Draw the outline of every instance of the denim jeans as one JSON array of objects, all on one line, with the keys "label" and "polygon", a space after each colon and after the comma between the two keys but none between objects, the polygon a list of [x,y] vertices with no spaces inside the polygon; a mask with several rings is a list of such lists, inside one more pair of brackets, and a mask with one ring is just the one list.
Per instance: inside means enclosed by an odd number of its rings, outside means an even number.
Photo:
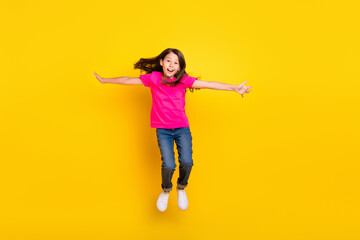
[{"label": "denim jeans", "polygon": [[189,177],[193,164],[192,153],[192,138],[189,126],[182,128],[175,128],[171,129],[157,128],[156,131],[159,149],[160,149],[162,164],[161,166],[162,182],[161,186],[164,191],[171,191],[173,186],[171,180],[176,167],[175,159],[174,154],[174,140],[177,147],[179,158],[178,160],[180,164],[179,169],[179,177],[177,181],[177,188],[184,188],[188,185],[188,181]]}]

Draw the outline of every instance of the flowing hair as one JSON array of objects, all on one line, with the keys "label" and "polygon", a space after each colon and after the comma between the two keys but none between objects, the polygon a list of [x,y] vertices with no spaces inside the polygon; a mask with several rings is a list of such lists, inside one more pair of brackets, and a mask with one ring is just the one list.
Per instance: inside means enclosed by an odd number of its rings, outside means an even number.
[{"label": "flowing hair", "polygon": [[[162,79],[162,84],[165,84],[171,86],[177,86],[177,84],[182,84],[180,81],[184,75],[188,76],[188,75],[185,70],[186,66],[186,64],[184,56],[180,50],[172,48],[167,48],[161,53],[157,56],[152,58],[142,58],[137,62],[134,65],[134,69],[140,69],[141,71],[145,71],[147,74],[156,71],[164,73],[163,72],[163,68],[160,64],[160,59],[163,60],[169,53],[173,53],[177,55],[179,60],[179,71],[174,75],[176,79],[174,79],[176,80],[171,82],[167,81],[163,76]],[[193,88],[189,88],[192,93],[195,89]],[[197,90],[199,90],[199,88],[195,88]]]}]

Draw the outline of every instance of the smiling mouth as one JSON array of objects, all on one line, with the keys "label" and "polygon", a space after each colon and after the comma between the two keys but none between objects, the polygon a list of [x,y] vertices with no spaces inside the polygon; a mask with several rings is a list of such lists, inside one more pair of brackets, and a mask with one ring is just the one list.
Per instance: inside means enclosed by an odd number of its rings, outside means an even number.
[{"label": "smiling mouth", "polygon": [[174,70],[167,69],[168,72],[174,72]]}]

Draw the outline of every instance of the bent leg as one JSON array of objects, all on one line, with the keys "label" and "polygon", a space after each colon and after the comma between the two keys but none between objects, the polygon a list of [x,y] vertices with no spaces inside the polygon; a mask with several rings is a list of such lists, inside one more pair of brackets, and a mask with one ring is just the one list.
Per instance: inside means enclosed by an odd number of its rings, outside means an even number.
[{"label": "bent leg", "polygon": [[156,129],[158,144],[160,150],[162,163],[161,168],[162,180],[162,184],[161,186],[164,191],[171,191],[172,189],[172,182],[171,182],[173,174],[175,170],[176,166],[174,154],[174,140],[171,133],[171,130],[165,129]]},{"label": "bent leg", "polygon": [[175,135],[175,140],[177,147],[177,148],[179,155],[179,160],[180,164],[179,169],[179,177],[177,181],[177,187],[180,188],[184,188],[188,185],[188,181],[192,168],[193,164],[192,153],[193,153],[192,146],[192,136],[189,127],[184,127],[186,128],[180,128]]}]

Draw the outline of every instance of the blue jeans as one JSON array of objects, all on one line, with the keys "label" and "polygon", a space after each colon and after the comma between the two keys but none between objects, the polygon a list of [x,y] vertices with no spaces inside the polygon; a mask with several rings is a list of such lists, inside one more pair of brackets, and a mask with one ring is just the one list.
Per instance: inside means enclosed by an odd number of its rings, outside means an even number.
[{"label": "blue jeans", "polygon": [[175,159],[174,154],[174,141],[175,141],[177,148],[179,156],[179,177],[177,181],[177,188],[184,188],[188,185],[188,181],[189,177],[193,164],[192,153],[192,138],[189,126],[182,128],[175,128],[171,129],[157,128],[156,131],[158,143],[161,155],[162,164],[161,168],[162,180],[162,184],[161,186],[164,191],[172,191],[172,184],[171,179],[176,167]]}]

